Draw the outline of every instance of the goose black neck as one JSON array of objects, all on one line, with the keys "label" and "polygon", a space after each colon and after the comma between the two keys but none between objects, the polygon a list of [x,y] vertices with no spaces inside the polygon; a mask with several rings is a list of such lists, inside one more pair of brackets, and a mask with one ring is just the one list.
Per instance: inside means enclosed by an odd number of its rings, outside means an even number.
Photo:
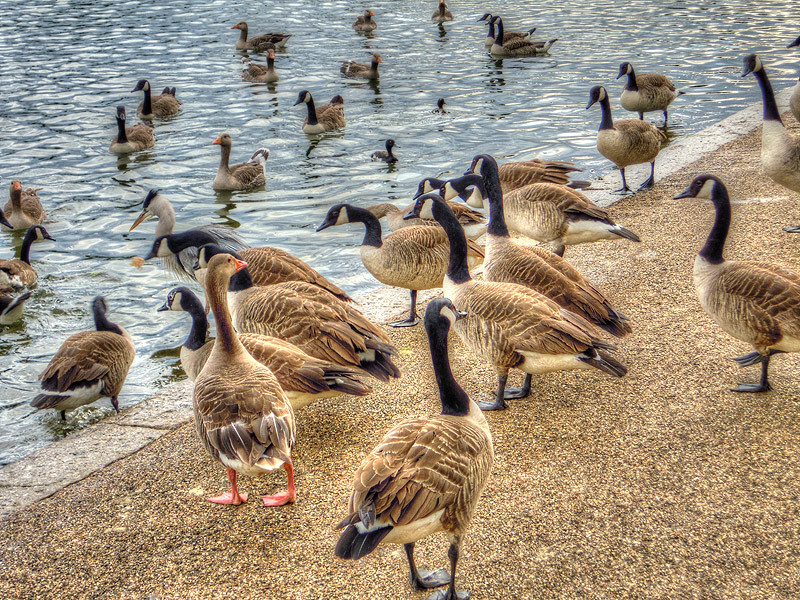
[{"label": "goose black neck", "polygon": [[625,89],[629,91],[638,91],[638,86],[636,80],[635,72],[632,66],[628,68],[630,69],[627,75],[627,80],[626,84]]},{"label": "goose black neck", "polygon": [[495,32],[494,22],[490,20],[488,24],[489,28],[488,37],[492,38],[494,39],[496,35]]},{"label": "goose black neck", "polygon": [[205,344],[208,327],[208,322],[206,314],[200,301],[193,293],[190,295],[183,291],[182,296],[184,310],[189,313],[192,318],[192,327],[188,336],[183,345],[190,350],[197,350]]},{"label": "goose black neck", "polygon": [[269,55],[268,54],[267,63],[268,69],[271,70],[274,68],[274,64],[275,60],[273,56]]},{"label": "goose black neck", "polygon": [[724,246],[729,230],[731,218],[731,210],[729,197],[727,189],[720,183],[716,183],[712,190],[712,201],[716,211],[714,223],[705,244],[699,254],[703,258],[708,262],[712,264],[720,264],[724,262],[723,255]]},{"label": "goose black neck", "polygon": [[509,232],[504,218],[503,195],[499,175],[499,171],[496,162],[485,157],[483,164],[485,189],[489,199],[489,210],[490,216],[487,231],[488,234],[500,237],[509,237]]},{"label": "goose black neck", "polygon": [[30,227],[23,239],[21,247],[20,256],[20,260],[30,265],[30,260],[29,256],[31,247],[36,238],[36,229]]},{"label": "goose black neck", "polygon": [[125,120],[118,117],[117,118],[118,132],[117,139],[117,143],[124,144],[122,143],[127,143],[128,139],[126,133]]},{"label": "goose black neck", "polygon": [[362,245],[370,246],[378,248],[382,247],[382,230],[379,219],[368,210],[350,205],[346,208],[348,218],[352,222],[360,222],[364,224],[366,228],[365,236],[362,241]]},{"label": "goose black neck", "polygon": [[442,414],[447,415],[463,416],[469,413],[469,397],[456,381],[453,376],[449,360],[448,347],[448,333],[450,326],[445,317],[437,314],[432,319],[426,318],[425,325],[428,337],[434,373],[436,378],[442,407]]},{"label": "goose black neck", "polygon": [[471,186],[477,187],[482,196],[486,198],[486,188],[483,177],[480,175],[471,173],[449,180],[450,185],[455,189],[460,196]]},{"label": "goose black neck", "polygon": [[497,22],[496,34],[495,43],[498,45],[502,46],[503,44],[504,32],[504,28],[502,19],[498,19]]},{"label": "goose black neck", "polygon": [[613,119],[611,113],[610,103],[607,93],[605,96],[600,102],[601,110],[601,121],[600,125],[599,130],[614,129]]},{"label": "goose black neck", "polygon": [[[232,292],[236,292],[248,289],[253,287],[253,283],[252,278],[249,272],[249,268],[245,268],[231,276],[230,283],[229,282],[228,290]],[[229,253],[239,258],[233,252]]]},{"label": "goose black neck", "polygon": [[149,87],[150,86],[146,86],[143,91],[144,91],[144,98],[142,112],[143,115],[147,115],[152,114],[152,108],[151,91]]},{"label": "goose black neck", "polygon": [[308,115],[307,120],[309,125],[315,125],[318,123],[317,116],[314,103],[313,98],[309,98],[307,105],[307,109]]},{"label": "goose black neck", "polygon": [[216,244],[219,242],[207,232],[199,228],[194,228],[183,232],[169,235],[164,237],[168,240],[168,246],[171,251],[176,254],[190,247],[200,247],[207,244]]},{"label": "goose black neck", "polygon": [[122,330],[118,325],[108,320],[104,308],[96,305],[93,308],[93,313],[96,331],[106,331],[122,335]]},{"label": "goose black neck", "polygon": [[763,121],[776,121],[782,124],[782,122],[775,98],[774,92],[771,84],[767,76],[764,67],[753,73],[758,81],[762,92],[763,104]]},{"label": "goose black neck", "polygon": [[444,201],[438,200],[433,203],[433,213],[434,217],[444,229],[449,241],[450,251],[447,272],[447,277],[457,284],[464,283],[471,279],[468,268],[467,253],[468,248],[464,231],[458,220]]}]

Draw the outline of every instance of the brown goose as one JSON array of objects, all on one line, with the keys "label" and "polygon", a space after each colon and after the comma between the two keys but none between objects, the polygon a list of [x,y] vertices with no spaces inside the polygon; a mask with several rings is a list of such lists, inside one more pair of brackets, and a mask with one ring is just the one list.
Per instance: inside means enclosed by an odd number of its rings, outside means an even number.
[{"label": "brown goose", "polygon": [[703,309],[726,333],[753,346],[756,351],[733,359],[739,366],[746,366],[761,363],[761,378],[759,383],[742,383],[732,390],[738,392],[763,392],[771,389],[768,379],[768,366],[773,353],[800,352],[800,274],[779,265],[758,261],[726,261],[723,256],[724,246],[730,226],[731,208],[727,190],[721,180],[711,175],[702,175],[695,178],[687,188],[674,198],[702,198],[711,200],[715,209],[715,221],[705,244],[696,257],[693,271],[695,288]]},{"label": "brown goose", "polygon": [[490,53],[495,56],[506,57],[516,57],[533,56],[546,54],[557,39],[553,39],[546,42],[538,42],[530,41],[527,36],[520,38],[513,38],[507,41],[505,39],[503,21],[501,18],[493,17],[496,21],[497,27],[497,33],[494,42],[490,47]]},{"label": "brown goose", "polygon": [[665,127],[668,119],[667,109],[670,103],[685,92],[677,90],[671,80],[661,74],[636,74],[632,65],[628,62],[623,62],[620,66],[617,79],[627,75],[628,79],[620,97],[621,106],[626,110],[638,113],[641,121],[645,112],[663,111]]},{"label": "brown goose", "polygon": [[[455,592],[455,575],[461,542],[472,519],[479,498],[493,465],[494,453],[491,432],[480,410],[453,378],[448,358],[447,337],[450,327],[464,316],[446,297],[430,301],[425,314],[425,322],[442,410],[440,415],[411,418],[393,427],[363,461],[355,474],[346,518],[338,526],[344,529],[334,551],[339,558],[356,560],[371,552],[380,544],[390,543],[403,544],[409,564],[412,586],[416,591],[450,584],[447,592],[435,594],[431,598],[455,600],[469,598],[469,592]],[[434,572],[417,570],[413,554],[416,541],[440,531],[446,532],[450,542],[448,554],[452,575],[441,569]]]},{"label": "brown goose", "polygon": [[117,135],[113,138],[109,148],[110,152],[118,154],[124,154],[143,150],[154,146],[155,141],[152,128],[142,123],[136,124],[134,127],[126,128],[126,110],[124,106],[118,106],[116,116],[118,131]]},{"label": "brown goose", "polygon": [[344,104],[341,95],[335,95],[330,104],[320,106],[316,109],[314,101],[309,91],[305,90],[299,93],[297,100],[294,105],[305,103],[307,107],[307,116],[303,123],[302,129],[305,133],[314,134],[335,130],[346,126],[346,121],[344,113]]},{"label": "brown goose", "polygon": [[269,50],[266,65],[260,64],[248,59],[242,59],[246,61],[246,68],[241,74],[242,79],[246,81],[258,83],[274,83],[280,79],[274,68],[275,55],[273,50]]},{"label": "brown goose", "polygon": [[436,219],[446,231],[450,242],[450,257],[443,290],[458,309],[467,312],[467,317],[455,325],[456,331],[471,351],[495,366],[498,376],[498,387],[495,401],[478,403],[483,410],[502,410],[508,407],[504,399],[526,397],[530,389],[505,389],[509,370],[515,368],[530,374],[542,374],[560,370],[597,369],[615,377],[623,377],[628,369],[605,352],[615,347],[600,340],[600,330],[581,317],[563,309],[554,302],[536,291],[513,283],[474,281],[468,271],[466,239],[457,221],[442,198],[435,194],[427,194],[417,199],[412,215]]},{"label": "brown goose", "polygon": [[175,88],[171,88],[168,93],[163,93],[159,96],[151,97],[151,87],[147,80],[142,78],[131,92],[144,91],[144,101],[138,105],[137,112],[141,119],[150,120],[156,117],[161,118],[171,116],[179,112],[182,101],[176,98],[175,93]]},{"label": "brown goose", "polygon": [[6,204],[3,210],[6,219],[11,226],[10,229],[27,229],[33,225],[42,223],[46,216],[45,212],[39,199],[36,190],[32,188],[23,191],[20,181],[14,180],[10,185],[10,199]]},{"label": "brown goose", "polygon": [[[317,232],[332,226],[355,222],[363,223],[366,229],[360,252],[363,265],[377,280],[386,285],[409,289],[411,298],[408,319],[388,324],[394,327],[414,326],[419,322],[416,312],[417,291],[441,287],[448,261],[449,245],[445,232],[439,227],[409,227],[400,229],[383,238],[380,222],[376,216],[366,209],[347,204],[338,204],[330,208],[323,223],[317,228]],[[484,259],[484,253],[480,246],[470,240],[467,244],[468,248],[467,260],[470,269],[480,265]]]},{"label": "brown goose", "polygon": [[372,19],[375,15],[373,11],[367,9],[362,15],[358,16],[356,20],[352,25],[353,29],[357,31],[372,31],[377,28],[377,23]]},{"label": "brown goose", "polygon": [[231,276],[246,267],[245,263],[229,255],[222,254],[212,258],[208,266],[206,297],[214,315],[218,336],[208,359],[195,382],[193,401],[195,425],[199,436],[207,452],[225,466],[232,491],[207,499],[213,503],[237,505],[247,501],[247,494],[238,492],[237,473],[253,477],[263,475],[282,466],[287,472],[288,490],[262,497],[264,506],[277,506],[295,502],[295,490],[291,452],[295,439],[295,422],[292,407],[273,373],[249,354],[234,331],[228,309],[226,292]]},{"label": "brown goose", "polygon": [[[293,345],[278,338],[254,334],[239,334],[238,337],[250,355],[273,372],[294,409],[302,408],[314,400],[342,395],[365,396],[373,390],[358,379],[358,373],[354,370],[317,359],[306,354]],[[192,328],[180,351],[181,365],[188,378],[193,382],[209,358],[214,345],[214,340],[205,341],[208,324],[206,314],[200,301],[192,291],[184,287],[177,287],[170,291],[164,305],[157,311],[186,311],[192,316]]]},{"label": "brown goose", "polygon": [[[421,225],[440,227],[436,220],[410,219],[403,218],[413,207],[413,203],[402,210],[391,203],[380,203],[366,208],[379,219],[386,217],[390,230],[396,231],[402,228]],[[464,230],[467,237],[472,240],[477,239],[486,232],[486,219],[483,214],[479,213],[463,203],[448,201],[448,205],[457,217]]]},{"label": "brown goose", "polygon": [[284,47],[289,39],[294,34],[278,33],[269,33],[248,39],[248,26],[246,22],[242,21],[230,28],[240,30],[240,36],[236,43],[237,50],[251,50],[257,52],[262,52],[268,50],[273,50]]},{"label": "brown goose", "polygon": [[77,333],[67,338],[53,357],[47,367],[39,376],[42,391],[30,404],[37,409],[54,409],[60,411],[62,420],[66,418],[65,412],[91,403],[102,397],[109,397],[116,412],[119,412],[118,397],[135,356],[135,347],[129,334],[125,329],[107,319],[107,304],[103,296],[98,296],[91,302],[96,330]]},{"label": "brown goose", "polygon": [[380,55],[374,52],[371,56],[372,59],[369,65],[352,61],[347,61],[343,63],[340,70],[345,76],[366,79],[379,79],[378,64],[383,62]]},{"label": "brown goose", "polygon": [[445,0],[439,0],[438,6],[436,10],[431,17],[434,22],[439,23],[451,21],[453,20],[453,16],[451,12],[448,8],[447,4]]},{"label": "brown goose", "polygon": [[269,156],[269,149],[261,148],[256,151],[248,162],[229,166],[229,162],[232,144],[231,136],[227,133],[223,133],[211,143],[221,146],[221,155],[220,164],[212,186],[214,190],[223,190],[228,191],[243,190],[261,186],[266,184],[264,166]]},{"label": "brown goose", "polygon": [[[495,30],[495,23],[499,16],[494,16],[490,13],[486,13],[477,21],[487,21],[488,27],[488,34],[485,40],[485,47],[491,47],[495,42],[496,35]],[[536,28],[534,27],[525,32],[504,31],[503,44],[514,39],[521,39],[535,32]]]},{"label": "brown goose", "polygon": [[38,276],[35,270],[30,263],[30,253],[31,245],[45,240],[55,241],[42,225],[35,225],[29,228],[22,242],[19,259],[0,259],[0,287],[10,286],[14,288],[30,287],[36,283]]}]

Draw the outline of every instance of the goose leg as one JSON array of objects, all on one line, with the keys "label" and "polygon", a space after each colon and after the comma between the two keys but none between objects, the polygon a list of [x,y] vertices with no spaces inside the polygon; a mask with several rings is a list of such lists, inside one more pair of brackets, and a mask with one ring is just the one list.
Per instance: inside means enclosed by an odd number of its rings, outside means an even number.
[{"label": "goose leg", "polygon": [[[469,591],[455,591],[455,575],[450,580],[448,590],[440,590],[429,596],[426,600],[468,600],[471,595]],[[459,548],[461,540],[461,536],[453,535],[451,538],[451,544],[448,550],[448,556],[450,560],[452,573],[455,574],[456,567],[459,556]]]},{"label": "goose leg", "polygon": [[66,421],[66,412],[65,410],[61,410],[60,413],[62,421]]},{"label": "goose leg", "polygon": [[639,191],[652,189],[654,185],[654,161],[650,163],[651,165],[651,173],[649,178],[639,187]]},{"label": "goose leg", "polygon": [[622,181],[623,186],[619,189],[614,191],[614,193],[622,194],[631,193],[633,192],[628,186],[626,180],[624,167],[618,170],[620,170]]},{"label": "goose leg", "polygon": [[237,486],[237,472],[233,469],[227,468],[226,470],[231,486],[231,492],[222,494],[219,496],[206,499],[211,503],[238,505],[247,502],[248,494],[239,492]]},{"label": "goose leg", "polygon": [[291,462],[287,462],[282,465],[287,472],[288,490],[272,495],[263,496],[262,501],[265,506],[279,506],[287,504],[294,503],[296,499],[296,493],[293,472],[293,466]]},{"label": "goose leg", "polygon": [[527,397],[530,393],[531,388],[532,374],[526,374],[524,382],[522,388],[510,388],[506,387],[504,393],[504,399],[518,399]]},{"label": "goose leg", "polygon": [[410,581],[413,588],[417,591],[443,586],[451,582],[451,578],[445,569],[439,569],[435,571],[422,570],[418,570],[415,563],[413,555],[415,543],[411,542],[404,545],[410,568]]},{"label": "goose leg", "polygon": [[643,120],[643,112],[639,112],[638,115],[639,113],[639,119],[642,120]]},{"label": "goose leg", "polygon": [[118,403],[118,399],[117,396],[114,396],[110,398],[111,403],[117,414],[120,412]]},{"label": "goose leg", "polygon": [[772,353],[769,353],[761,358],[761,378],[759,383],[743,383],[732,389],[735,392],[756,393],[770,391],[771,387],[768,381],[768,365]]},{"label": "goose leg", "polygon": [[413,326],[419,323],[419,319],[416,312],[417,290],[410,290],[410,296],[411,298],[409,315],[407,319],[390,323],[389,326],[396,327],[408,327]]},{"label": "goose leg", "polygon": [[485,411],[494,410],[505,410],[508,406],[505,401],[505,390],[507,378],[507,372],[506,374],[498,376],[498,387],[496,393],[496,398],[494,402],[483,401],[479,401],[478,405],[480,409]]}]

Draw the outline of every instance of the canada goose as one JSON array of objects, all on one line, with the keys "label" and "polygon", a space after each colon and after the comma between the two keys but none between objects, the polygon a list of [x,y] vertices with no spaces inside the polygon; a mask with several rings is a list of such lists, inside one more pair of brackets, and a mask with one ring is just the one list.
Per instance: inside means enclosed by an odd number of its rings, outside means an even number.
[{"label": "canada goose", "polygon": [[453,20],[453,16],[451,12],[448,8],[447,4],[445,0],[440,0],[436,11],[432,15],[432,20],[437,23],[447,22]]},{"label": "canada goose", "polygon": [[240,36],[236,43],[236,49],[241,50],[251,50],[257,52],[261,52],[284,47],[289,39],[294,34],[278,33],[269,33],[248,39],[248,26],[246,22],[242,21],[230,28],[240,30]]},{"label": "canada goose", "polygon": [[353,29],[357,31],[372,31],[377,28],[377,23],[371,18],[375,16],[373,11],[369,10],[365,10],[363,15],[358,16],[356,20],[352,25]]},{"label": "canada goose", "polygon": [[142,78],[131,92],[144,91],[144,101],[138,105],[137,112],[141,119],[150,120],[156,117],[162,118],[177,114],[183,102],[175,97],[175,88],[170,89],[168,93],[163,93],[159,96],[151,97],[151,87],[147,80]]},{"label": "canada goose", "polygon": [[[580,192],[565,186],[551,183],[535,183],[514,190],[503,195],[504,214],[507,225],[512,231],[543,243],[554,242],[557,247],[555,252],[562,257],[566,246],[603,240],[618,240],[626,239],[640,243],[640,239],[636,234],[614,222],[605,209],[601,208]],[[488,212],[490,208],[488,193],[482,195],[473,193],[466,200],[473,207],[483,206]],[[482,171],[484,162],[480,156],[472,163],[471,172],[483,178],[483,189],[487,189],[488,172]],[[444,183],[445,197],[455,197],[458,189],[452,188],[452,180]],[[461,179],[470,179],[467,175]]]},{"label": "canada goose", "polygon": [[651,176],[639,187],[639,191],[650,189],[654,186],[654,163],[666,136],[653,125],[641,120],[628,119],[614,122],[611,115],[610,104],[606,90],[601,86],[594,86],[590,91],[590,100],[587,108],[600,101],[602,117],[597,137],[597,147],[599,152],[614,163],[621,173],[623,187],[615,192],[620,193],[633,192],[626,183],[625,168],[630,165],[649,162],[651,166]]},{"label": "canada goose", "polygon": [[628,319],[613,309],[607,298],[576,269],[566,261],[545,248],[533,246],[522,246],[511,240],[504,216],[503,195],[500,187],[496,161],[490,155],[478,155],[473,160],[473,164],[481,160],[481,166],[477,168],[485,178],[488,192],[490,217],[487,238],[483,277],[488,281],[515,283],[532,289],[546,296],[562,307],[580,316],[615,336],[623,337],[632,331]]},{"label": "canada goose", "polygon": [[[495,23],[500,16],[494,16],[487,12],[479,21],[487,20],[489,28],[487,37],[485,39],[485,47],[491,47],[495,42],[496,37],[495,28]],[[504,31],[503,40],[504,44],[514,39],[526,39],[535,32],[536,28],[534,27],[525,32]]]},{"label": "canada goose", "polygon": [[135,356],[135,348],[129,333],[118,325],[109,321],[106,315],[108,308],[104,297],[98,296],[91,302],[96,330],[80,332],[69,337],[64,341],[45,369],[39,376],[42,392],[33,399],[31,406],[38,409],[54,409],[60,411],[62,420],[66,419],[66,411],[90,404],[102,397],[109,397],[116,412],[119,412],[118,397]]},{"label": "canada goose", "polygon": [[42,225],[34,225],[28,229],[22,243],[19,259],[0,259],[0,286],[10,286],[14,288],[29,287],[36,283],[38,276],[30,263],[30,253],[31,245],[45,240],[56,241]]},{"label": "canada goose", "polygon": [[516,368],[528,374],[541,374],[559,370],[598,369],[616,377],[624,376],[628,368],[604,352],[615,348],[599,339],[600,330],[581,317],[563,309],[554,302],[536,291],[513,283],[474,281],[468,271],[466,239],[457,221],[442,198],[436,194],[427,194],[418,198],[412,213],[415,217],[435,218],[445,230],[450,242],[450,258],[443,285],[445,296],[451,299],[458,309],[467,312],[467,317],[455,325],[456,331],[471,351],[494,365],[498,375],[498,385],[495,401],[478,403],[483,410],[502,410],[508,407],[504,398],[521,398],[530,394],[530,387],[505,390],[509,369]]},{"label": "canada goose", "polygon": [[666,126],[668,118],[667,110],[670,103],[680,95],[686,93],[677,90],[671,80],[661,74],[636,74],[632,65],[628,62],[623,62],[620,66],[617,79],[627,75],[628,79],[620,97],[621,104],[624,109],[639,114],[639,119],[643,120],[644,112],[662,111],[665,119],[664,124]]},{"label": "canada goose", "polygon": [[220,164],[212,186],[214,190],[244,190],[265,185],[266,181],[264,166],[269,156],[269,149],[261,148],[256,151],[248,162],[236,164],[231,167],[229,164],[232,142],[231,136],[227,133],[223,133],[211,143],[221,146],[221,155]]},{"label": "canada goose", "polygon": [[389,163],[393,163],[398,161],[397,157],[393,153],[392,149],[396,142],[392,139],[388,139],[385,143],[386,151],[376,151],[371,154],[372,161],[381,161]]},{"label": "canada goose", "polygon": [[727,190],[721,180],[711,175],[702,175],[695,178],[687,188],[674,198],[697,198],[712,199],[716,213],[714,223],[705,244],[696,257],[693,271],[695,288],[702,307],[720,326],[726,333],[753,346],[756,351],[733,359],[739,366],[747,366],[761,362],[761,378],[759,383],[742,383],[732,390],[738,392],[763,392],[771,389],[768,379],[768,367],[771,356],[775,353],[800,351],[800,274],[781,266],[759,261],[726,261],[722,256],[731,218],[731,207]]},{"label": "canada goose", "polygon": [[[450,584],[447,593],[434,595],[438,599],[466,599],[470,592],[455,592],[455,577],[460,545],[475,511],[476,505],[493,465],[494,453],[491,432],[481,411],[454,379],[449,363],[447,337],[450,327],[464,316],[446,297],[430,301],[425,314],[425,323],[442,410],[440,415],[410,418],[389,430],[381,442],[364,460],[354,475],[353,491],[349,501],[348,516],[337,526],[344,529],[334,551],[339,558],[356,560],[371,552],[381,543],[403,544],[409,564],[412,585],[417,591]],[[452,576],[443,570],[432,572],[418,571],[413,556],[415,542],[438,531],[447,531],[450,543],[448,554]]]},{"label": "canada goose", "polygon": [[124,154],[143,150],[154,146],[155,141],[152,128],[142,123],[136,124],[134,127],[126,128],[125,124],[126,120],[126,110],[124,106],[118,106],[116,116],[118,131],[117,135],[113,138],[109,148],[110,152],[118,154]]},{"label": "canada goose", "polygon": [[261,498],[265,506],[278,506],[295,502],[295,490],[291,452],[295,439],[295,422],[292,407],[274,374],[250,355],[234,331],[227,305],[227,287],[232,275],[246,267],[245,263],[229,255],[222,254],[212,258],[208,266],[206,297],[215,317],[217,336],[210,355],[195,381],[193,402],[196,430],[207,452],[225,466],[231,486],[231,492],[207,499],[213,503],[237,505],[247,501],[247,494],[239,493],[237,487],[237,472],[249,476],[259,476],[281,467],[286,470],[288,482],[288,490]]},{"label": "canada goose", "polygon": [[[800,121],[800,80],[794,87],[790,100],[790,109],[794,117],[798,121]],[[786,47],[788,48],[796,47],[800,46],[800,37],[799,37]]]},{"label": "canada goose", "polygon": [[28,291],[16,297],[14,297],[4,294],[0,294],[0,324],[5,325],[9,325],[14,323],[22,317],[24,303],[32,296],[32,292]]},{"label": "canada goose", "polygon": [[[389,203],[380,203],[366,208],[379,219],[386,217],[390,230],[395,231],[405,227],[420,225],[432,226],[439,228],[439,224],[435,220],[411,219],[404,219],[405,215],[413,208],[413,203],[407,207],[403,209]],[[454,213],[464,229],[466,236],[471,240],[477,239],[486,232],[487,225],[485,216],[462,203],[448,201],[448,205]]]},{"label": "canada goose", "polygon": [[338,95],[333,98],[330,104],[321,106],[316,110],[313,99],[309,91],[305,90],[299,93],[295,106],[302,103],[306,103],[308,113],[302,127],[303,132],[310,134],[322,133],[344,127],[346,124],[343,101]]},{"label": "canada goose", "polygon": [[432,113],[437,114],[448,114],[448,112],[444,107],[445,103],[445,99],[440,97],[437,101],[437,108],[433,109]]},{"label": "canada goose", "polygon": [[[386,285],[409,289],[411,300],[408,319],[388,324],[394,327],[414,326],[419,322],[416,312],[417,291],[441,287],[448,261],[449,245],[445,232],[440,227],[410,227],[400,229],[383,238],[380,222],[376,216],[366,209],[347,204],[338,204],[330,208],[323,223],[317,228],[317,232],[332,226],[355,222],[364,223],[366,232],[361,244],[361,259],[365,267],[377,280]],[[475,242],[468,241],[467,259],[469,267],[473,268],[483,263],[484,253]]]},{"label": "canada goose", "polygon": [[[151,217],[155,217],[159,220],[155,230],[155,237],[158,238],[173,233],[176,220],[174,209],[166,196],[155,189],[151,189],[145,198],[142,210],[128,231],[133,231],[136,227]],[[227,250],[240,250],[249,246],[232,228],[223,225],[209,224],[188,230],[205,232],[218,245]],[[192,268],[197,258],[197,247],[190,246],[173,255],[164,256],[163,261],[166,268],[179,277],[191,280],[196,279]]]},{"label": "canada goose", "polygon": [[275,55],[273,50],[269,50],[267,58],[267,62],[266,66],[255,62],[246,58],[246,68],[241,74],[242,79],[246,81],[258,83],[273,83],[279,81],[279,76],[274,69]]},{"label": "canada goose", "polygon": [[168,94],[169,95],[176,96],[176,87],[172,87],[166,86],[162,91],[162,95]]},{"label": "canada goose", "polygon": [[[761,88],[763,101],[763,116],[761,161],[762,169],[775,182],[796,192],[800,192],[800,137],[789,132],[783,125],[772,88],[761,60],[757,55],[752,54],[744,57],[744,66],[743,77],[750,73],[754,74]],[[800,232],[800,226],[785,228],[788,232]]]},{"label": "canada goose", "polygon": [[22,186],[19,180],[14,180],[10,185],[10,199],[6,204],[3,210],[5,218],[11,226],[9,229],[27,229],[33,225],[40,224],[44,220],[46,215],[35,189],[31,188],[23,192]]},{"label": "canada goose", "polygon": [[490,47],[490,54],[502,57],[519,57],[541,55],[547,53],[552,45],[558,39],[553,39],[546,42],[532,42],[525,38],[514,38],[505,42],[503,22],[501,18],[496,18],[497,32],[494,42]]},{"label": "canada goose", "polygon": [[371,63],[369,65],[352,61],[347,61],[343,63],[340,70],[345,76],[357,78],[370,79],[379,79],[378,64],[383,62],[380,55],[376,53],[372,53],[371,58]]},{"label": "canada goose", "polygon": [[[367,395],[372,389],[358,379],[358,374],[355,370],[311,357],[290,343],[274,337],[252,334],[238,334],[239,339],[247,350],[257,361],[270,369],[286,394],[294,410],[304,407],[314,400],[347,394],[357,396]],[[205,341],[208,325],[206,313],[198,297],[186,287],[177,287],[170,291],[164,304],[157,311],[185,311],[192,317],[192,328],[180,351],[181,365],[188,378],[193,382],[209,358],[215,340]]]}]

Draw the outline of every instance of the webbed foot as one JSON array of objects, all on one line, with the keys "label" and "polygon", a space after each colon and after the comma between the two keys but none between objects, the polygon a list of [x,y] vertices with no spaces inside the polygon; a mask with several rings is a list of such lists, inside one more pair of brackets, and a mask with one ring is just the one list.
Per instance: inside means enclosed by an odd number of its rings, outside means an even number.
[{"label": "webbed foot", "polygon": [[419,569],[417,577],[412,577],[411,582],[413,588],[418,591],[448,585],[451,580],[450,574],[444,569],[439,569],[434,571]]}]

